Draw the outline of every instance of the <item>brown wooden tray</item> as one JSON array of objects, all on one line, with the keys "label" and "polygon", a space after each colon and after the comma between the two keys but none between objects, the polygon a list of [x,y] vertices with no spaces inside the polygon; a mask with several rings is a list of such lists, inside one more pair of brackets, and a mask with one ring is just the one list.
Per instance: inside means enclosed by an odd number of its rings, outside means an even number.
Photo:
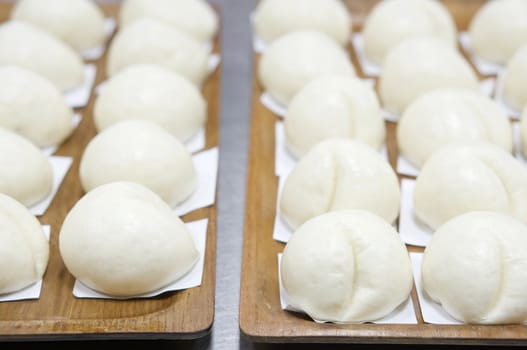
[{"label": "brown wooden tray", "polygon": [[[253,85],[252,117],[245,218],[240,310],[240,328],[243,334],[254,342],[283,342],[358,343],[402,343],[439,344],[474,344],[527,345],[527,327],[518,325],[501,326],[449,325],[434,325],[424,323],[420,311],[415,286],[411,295],[416,308],[417,325],[356,324],[352,325],[318,324],[312,321],[306,316],[285,311],[280,308],[277,269],[277,254],[283,251],[285,245],[272,239],[274,221],[278,180],[274,173],[275,138],[274,125],[279,118],[260,104],[259,97],[262,91],[254,74]],[[471,17],[484,1],[480,0],[446,0],[444,2],[454,15],[459,29],[465,31]],[[360,31],[363,22],[372,7],[379,0],[347,1],[354,20],[354,31]],[[387,142],[391,164],[394,169],[397,156],[396,133],[396,124],[387,122]],[[352,59],[355,67],[359,69],[357,58],[351,49]],[[420,247],[408,247],[409,251],[423,251]],[[255,69],[259,58],[255,56]]]},{"label": "brown wooden tray", "polygon": [[[205,263],[201,287],[165,294],[154,298],[122,301],[113,300],[75,299],[72,294],[74,280],[65,267],[58,252],[58,234],[66,214],[84,193],[81,187],[78,172],[80,157],[86,145],[96,133],[92,116],[94,97],[92,93],[88,107],[78,110],[84,119],[69,140],[60,147],[57,154],[75,158],[72,166],[56,196],[46,214],[40,218],[41,223],[51,225],[50,250],[49,264],[45,275],[40,300],[5,302],[0,303],[0,340],[62,340],[102,338],[155,339],[192,339],[204,336],[211,330],[214,314],[215,266],[216,252],[216,205],[186,214],[182,219],[187,222],[205,218],[209,218],[206,246]],[[203,86],[203,93],[208,103],[208,120],[206,126],[206,148],[218,146],[220,95],[220,69],[219,67]],[[97,72],[96,84],[105,79],[106,55],[96,62]],[[118,11],[117,5],[101,5],[106,15],[116,18]],[[0,20],[7,20],[11,8],[10,4],[0,3]],[[216,38],[214,51],[219,52],[220,48],[219,38]]]}]

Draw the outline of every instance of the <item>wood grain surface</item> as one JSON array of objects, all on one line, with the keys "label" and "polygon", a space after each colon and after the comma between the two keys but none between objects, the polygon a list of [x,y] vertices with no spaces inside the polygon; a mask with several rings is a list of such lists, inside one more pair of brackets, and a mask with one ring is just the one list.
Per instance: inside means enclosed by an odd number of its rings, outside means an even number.
[{"label": "wood grain surface", "polygon": [[[277,254],[283,251],[284,244],[274,241],[272,237],[276,205],[276,199],[278,180],[274,173],[275,138],[274,129],[275,122],[281,120],[259,103],[259,98],[262,91],[255,73],[253,82],[252,117],[251,121],[245,220],[240,305],[240,328],[243,334],[254,342],[331,343],[393,343],[440,344],[527,345],[527,326],[515,325],[493,326],[461,325],[435,325],[423,323],[414,286],[411,296],[416,307],[415,312],[418,321],[417,325],[365,324],[342,325],[330,324],[317,324],[304,315],[281,310],[279,299]],[[444,2],[453,14],[459,30],[466,30],[470,20],[484,0],[446,0]],[[347,4],[352,14],[354,30],[360,31],[365,18],[378,0],[368,0],[356,1],[348,0]],[[387,122],[387,142],[391,164],[394,169],[397,156],[397,149],[395,135],[396,124]],[[353,63],[362,77],[356,56],[350,48]],[[258,61],[259,57],[255,55],[254,71],[257,72]],[[423,251],[418,247],[408,247],[409,251]]]},{"label": "wood grain surface", "polygon": [[[58,235],[63,221],[67,213],[84,194],[79,179],[79,162],[84,148],[96,133],[92,115],[95,97],[93,91],[88,106],[76,111],[82,114],[82,122],[71,137],[59,148],[56,154],[73,157],[74,161],[71,168],[46,214],[39,218],[42,224],[51,224],[50,253],[49,264],[45,275],[40,299],[27,301],[0,302],[0,340],[41,340],[104,339],[122,338],[137,339],[193,339],[206,335],[212,326],[214,311],[215,266],[216,250],[216,205],[192,212],[181,218],[186,222],[205,218],[209,218],[206,246],[206,252],[202,286],[186,290],[167,293],[155,298],[127,300],[76,299],[72,294],[74,279],[64,266],[58,251]],[[218,68],[204,84],[203,93],[208,103],[208,120],[206,126],[206,148],[218,146],[220,95],[220,68]],[[96,84],[106,79],[105,72],[106,55],[96,62],[97,68]],[[116,18],[119,8],[115,5],[101,5],[106,15]],[[9,16],[11,4],[0,3],[0,20],[5,20]],[[219,52],[220,48],[219,39],[216,38],[214,51]]]}]

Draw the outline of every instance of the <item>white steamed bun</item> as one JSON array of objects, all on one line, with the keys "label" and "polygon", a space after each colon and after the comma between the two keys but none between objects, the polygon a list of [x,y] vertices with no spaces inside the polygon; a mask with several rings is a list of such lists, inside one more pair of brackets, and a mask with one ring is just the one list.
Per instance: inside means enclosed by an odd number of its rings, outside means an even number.
[{"label": "white steamed bun", "polygon": [[355,139],[363,142],[375,148],[379,148],[383,144],[385,136],[385,126],[378,99],[373,89],[360,80],[353,77],[331,75],[333,76],[323,76],[310,82],[299,91],[290,102],[284,121],[286,140],[288,148],[295,156],[299,157],[306,153],[312,146],[325,139],[333,137],[339,137]]},{"label": "white steamed bun", "polygon": [[120,121],[132,119],[143,119],[156,123],[171,133],[183,142],[192,137],[199,129],[203,127],[206,119],[207,105],[205,100],[196,86],[178,74],[156,65],[148,64],[128,66],[119,72],[105,83],[104,87],[97,96],[94,109],[94,119],[98,130],[103,130]]},{"label": "white steamed bun", "polygon": [[517,51],[506,65],[503,75],[503,96],[507,103],[513,108],[517,110],[522,110],[525,105],[527,105],[527,44]]},{"label": "white steamed bun", "polygon": [[383,64],[384,60],[390,49],[396,46],[403,41],[410,38],[422,36],[434,37],[443,41],[454,49],[457,43],[456,35],[457,31],[453,18],[446,8],[441,2],[433,0],[388,0],[379,2],[368,16],[364,24],[363,35],[365,52],[369,59],[378,64]]},{"label": "white steamed bun", "polygon": [[197,85],[201,84],[205,79],[208,73],[208,50],[204,45],[191,37],[167,24],[147,18],[143,18],[134,22],[117,33],[109,48],[107,66],[107,72],[110,77],[122,69],[133,64],[148,63],[161,65],[182,75]]},{"label": "white steamed bun", "polygon": [[59,235],[59,249],[65,264],[70,273],[87,286],[95,290],[109,295],[126,297],[152,292],[177,280],[189,271],[199,258],[191,233],[168,205],[157,195],[141,185],[128,182],[115,182],[98,187],[81,198],[66,216]]},{"label": "white steamed bun", "polygon": [[271,43],[261,58],[258,69],[258,77],[261,84],[276,100],[286,106],[298,91],[313,79],[326,74],[338,74],[344,76],[355,76],[355,70],[345,50],[335,41],[325,34],[314,31],[296,31],[284,35]]},{"label": "white steamed bun", "polygon": [[459,52],[443,41],[430,37],[420,37],[406,40],[395,47],[387,55],[379,82],[379,93],[385,107],[390,111],[396,114],[400,114],[419,96],[429,91],[440,88],[453,87],[466,88],[474,90],[478,89],[478,79],[472,68]]},{"label": "white steamed bun", "polygon": [[400,197],[400,191],[397,177],[391,167],[378,152],[365,144],[347,139],[329,139],[316,145],[299,161],[286,179],[280,200],[280,208],[281,214],[285,221],[294,229],[313,217],[331,211],[346,209],[361,209],[371,211],[391,223],[396,219],[399,213]]},{"label": "white steamed bun", "polygon": [[28,23],[20,21],[9,21],[0,25],[0,66],[5,65],[16,65],[33,71],[41,75],[49,80],[58,87],[61,91],[65,91],[81,85],[84,80],[84,66],[81,58],[76,52],[54,36]]},{"label": "white steamed bun", "polygon": [[342,323],[352,323],[374,321],[387,315],[408,298],[413,285],[413,281],[408,253],[394,228],[382,219],[369,212],[357,210],[349,210],[325,214],[309,220],[296,231],[285,247],[281,262],[281,280],[291,305],[305,312],[315,320]]},{"label": "white steamed bun", "polygon": [[27,21],[52,34],[61,39],[76,50],[81,51],[92,49],[100,46],[104,44],[105,36],[104,15],[94,2],[87,0],[19,0],[15,6],[11,14],[11,18],[15,20]]},{"label": "white steamed bun", "polygon": [[94,137],[87,146],[82,157],[80,165],[80,177],[83,188],[87,192],[103,184],[115,181],[130,181],[139,183],[153,191],[166,201],[169,205],[174,206],[185,199],[197,188],[197,177],[193,162],[189,153],[180,141],[172,135],[154,123],[142,120],[129,120],[117,123]]},{"label": "white steamed bun", "polygon": [[452,218],[467,212],[481,210],[507,213],[527,224],[527,167],[501,148],[492,144],[475,142],[468,144],[453,144],[445,146],[432,155],[425,163],[415,183],[414,198],[414,208],[416,216],[423,222],[433,229],[437,229],[441,225]]},{"label": "white steamed bun", "polygon": [[445,145],[453,142],[468,141],[484,141],[495,144],[508,152],[512,152],[512,131],[508,117],[497,103],[491,99],[473,90],[454,88],[443,88],[426,93],[416,99],[403,113],[397,127],[397,137],[399,150],[408,160],[420,168],[433,152]]},{"label": "white steamed bun", "polygon": [[41,279],[46,269],[49,255],[49,246],[41,226],[37,219],[21,204],[12,198],[0,193],[0,294],[11,293],[24,288]]},{"label": "white steamed bun", "polygon": [[527,227],[521,222],[507,215],[491,212],[479,211],[465,214],[454,218],[443,225],[435,232],[423,255],[422,270],[423,286],[429,296],[442,305],[445,310],[455,318],[466,323],[475,324],[505,324],[522,323],[527,321],[527,299],[524,294],[527,288]]}]

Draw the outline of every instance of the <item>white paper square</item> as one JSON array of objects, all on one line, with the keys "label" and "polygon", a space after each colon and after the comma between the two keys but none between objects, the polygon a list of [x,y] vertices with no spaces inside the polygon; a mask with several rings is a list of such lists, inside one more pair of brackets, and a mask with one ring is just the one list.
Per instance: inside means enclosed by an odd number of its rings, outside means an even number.
[{"label": "white paper square", "polygon": [[201,128],[197,133],[184,143],[185,146],[190,153],[195,153],[204,149],[206,144],[206,135],[205,128]]},{"label": "white paper square", "polygon": [[362,33],[358,32],[352,34],[351,42],[358,59],[362,71],[365,75],[369,76],[376,77],[380,76],[381,72],[381,67],[377,64],[373,62],[367,57],[364,46],[363,37]]},{"label": "white paper square", "polygon": [[[415,315],[412,298],[410,296],[405,302],[400,305],[392,312],[388,315],[378,320],[368,323],[381,324],[417,324],[417,320]],[[281,264],[281,259],[282,255],[281,252],[278,256],[278,272],[279,290],[281,309],[296,312],[303,312],[297,309],[290,305],[288,300],[287,295],[282,285],[280,268]],[[330,323],[325,321],[314,320],[315,322],[320,323]]]},{"label": "white paper square", "polygon": [[421,270],[423,254],[419,253],[411,252],[410,256],[415,283],[419,302],[424,322],[434,324],[452,325],[463,324],[463,323],[455,319],[444,310],[441,305],[433,301],[426,293],[423,288]]},{"label": "white paper square", "polygon": [[[21,290],[15,292],[4,294],[0,294],[0,302],[14,301],[25,300],[39,299],[41,291],[42,283],[42,278],[40,280],[29,286]],[[50,236],[50,225],[41,225],[44,232],[45,237],[49,242]]]},{"label": "white paper square", "polygon": [[417,219],[414,212],[413,198],[413,194],[415,186],[415,180],[403,179],[401,181],[401,209],[399,219],[399,231],[401,238],[406,244],[424,247],[429,243],[433,233],[431,229]]},{"label": "white paper square", "polygon": [[514,154],[517,159],[523,162],[527,163],[527,159],[524,156],[522,152],[521,141],[521,126],[520,122],[513,122],[512,124],[513,134]]},{"label": "white paper square", "polygon": [[221,57],[218,53],[214,53],[209,56],[208,65],[208,70],[209,74],[212,74],[217,68],[221,62]]},{"label": "white paper square", "polygon": [[479,72],[483,75],[497,75],[502,71],[504,67],[499,64],[485,60],[476,56],[472,51],[472,45],[470,36],[468,32],[464,31],[459,34],[459,41],[463,49],[467,54],[470,58]]},{"label": "white paper square", "polygon": [[279,242],[287,243],[294,233],[292,229],[283,219],[280,212],[280,204],[279,206],[281,196],[285,182],[287,178],[287,175],[283,176],[280,176],[278,180],[277,200],[276,207],[276,211],[273,232],[273,239]]},{"label": "white paper square", "polygon": [[[58,148],[60,146],[56,145],[53,145],[55,146],[50,146],[43,149],[42,148],[42,152],[47,156],[50,156],[54,154]],[[72,118],[72,122],[73,130],[75,130],[78,126],[80,123],[82,119],[81,115],[79,113],[75,113]]]},{"label": "white paper square", "polygon": [[52,167],[53,175],[52,188],[50,194],[40,202],[32,206],[29,210],[32,214],[36,216],[40,216],[45,213],[56,194],[61,184],[70,168],[73,161],[72,157],[53,156],[49,158]]},{"label": "white paper square", "polygon": [[219,153],[217,147],[198,153],[192,156],[193,163],[196,169],[198,180],[198,188],[189,198],[177,206],[176,206],[174,210],[178,216],[181,216],[198,209],[207,207],[214,204],[215,200],[218,166],[218,159]]},{"label": "white paper square", "polygon": [[497,77],[496,86],[495,100],[509,117],[515,120],[519,120],[521,116],[521,111],[515,109],[509,105],[504,97],[504,75],[502,71]]},{"label": "white paper square", "polygon": [[403,155],[399,154],[399,155],[397,159],[397,173],[408,176],[418,177],[420,170],[412,163],[406,159]]},{"label": "white paper square", "polygon": [[92,61],[97,60],[104,54],[105,48],[106,43],[113,34],[116,28],[116,23],[115,19],[109,17],[104,19],[104,25],[105,39],[103,44],[97,47],[90,49],[84,51],[80,53],[83,59],[88,61]]},{"label": "white paper square", "polygon": [[79,86],[70,90],[65,93],[65,100],[68,105],[73,108],[81,108],[87,105],[90,97],[92,88],[94,84],[96,76],[96,66],[93,64],[87,64],[84,68],[84,79],[83,84]]},{"label": "white paper square", "polygon": [[136,298],[147,298],[159,295],[166,292],[193,288],[201,285],[204,265],[206,245],[206,237],[207,233],[208,219],[203,219],[197,221],[186,223],[185,224],[192,234],[200,257],[194,266],[186,275],[174,282],[162,288],[150,293],[131,297],[116,297],[97,292],[86,286],[76,279],[73,290],[73,295],[78,298],[107,299],[120,299],[120,300]]}]

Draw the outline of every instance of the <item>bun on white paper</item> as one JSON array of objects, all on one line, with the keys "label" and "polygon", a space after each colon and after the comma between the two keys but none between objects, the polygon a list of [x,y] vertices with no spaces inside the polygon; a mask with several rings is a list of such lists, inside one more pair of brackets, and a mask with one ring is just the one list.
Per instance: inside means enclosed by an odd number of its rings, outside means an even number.
[{"label": "bun on white paper", "polygon": [[484,59],[498,63],[504,64],[513,56],[514,52],[527,42],[527,2],[523,0],[501,0],[497,1],[493,0],[485,3],[474,16],[469,26],[469,31],[472,49],[475,54]]},{"label": "bun on white paper", "polygon": [[526,45],[522,46],[513,56],[507,64],[503,74],[503,97],[510,106],[517,110],[522,110],[527,103],[527,41]]},{"label": "bun on white paper", "polygon": [[96,100],[94,110],[94,119],[98,130],[103,130],[120,121],[132,119],[143,119],[156,123],[174,135],[183,142],[192,137],[197,131],[203,127],[206,119],[207,105],[205,100],[196,86],[178,74],[157,65],[147,64],[141,64],[126,67],[105,83]]},{"label": "bun on white paper", "polygon": [[349,138],[361,141],[375,148],[381,147],[385,138],[385,127],[380,105],[374,90],[357,78],[345,76],[328,75],[317,78],[306,85],[298,92],[290,102],[284,122],[287,146],[294,155],[299,157],[306,153],[309,149],[319,142],[328,138],[335,137]]},{"label": "bun on white paper", "polygon": [[49,246],[41,226],[37,219],[21,204],[9,196],[0,193],[0,294],[15,292],[28,286],[41,279],[46,269],[49,255]]},{"label": "bun on white paper", "polygon": [[107,66],[107,73],[111,77],[124,68],[133,64],[148,63],[161,65],[182,75],[197,85],[201,84],[205,79],[208,73],[208,51],[204,44],[199,42],[186,34],[165,23],[150,19],[145,17],[134,22],[117,33],[109,48]]},{"label": "bun on white paper", "polygon": [[512,130],[508,117],[497,103],[491,99],[473,90],[454,88],[444,88],[425,93],[416,99],[403,113],[398,123],[397,130],[397,139],[400,152],[408,160],[420,168],[434,151],[449,143],[465,141],[484,141],[495,144],[508,152],[512,152]]},{"label": "bun on white paper", "polygon": [[355,70],[345,50],[335,41],[325,34],[314,31],[296,31],[284,35],[271,43],[262,56],[258,68],[258,78],[263,87],[279,102],[286,105],[300,89],[312,80],[322,75],[333,74],[345,76],[355,76]]},{"label": "bun on white paper", "polygon": [[472,68],[459,52],[443,41],[429,37],[420,37],[406,40],[395,47],[387,55],[379,82],[379,91],[382,102],[389,111],[398,115],[404,111],[417,97],[429,91],[440,88],[453,87],[466,88],[474,90],[478,89],[478,79]]},{"label": "bun on white paper", "polygon": [[207,1],[199,0],[126,0],[122,3],[119,15],[119,24],[122,29],[137,20],[145,17],[155,19],[171,25],[190,36],[199,41],[204,42],[212,40],[216,34],[218,29],[218,19],[216,14]]},{"label": "bun on white paper", "polygon": [[386,316],[407,299],[413,286],[413,281],[408,253],[394,228],[381,218],[367,211],[355,210],[349,210],[329,213],[315,217],[297,229],[285,247],[281,262],[281,280],[290,303],[295,308],[303,311],[315,320],[342,323],[353,323],[373,321]]},{"label": "bun on white paper", "polygon": [[527,228],[524,223],[507,215],[492,212],[478,211],[458,216],[442,225],[434,234],[424,253],[422,268],[423,285],[427,293],[432,299],[441,304],[445,310],[455,318],[466,323],[475,324],[511,324],[527,322],[527,299],[523,297],[527,286],[527,249]]},{"label": "bun on white paper", "polygon": [[168,205],[157,195],[141,185],[128,182],[115,182],[98,187],[81,198],[66,216],[59,235],[59,245],[60,253],[69,272],[88,287],[108,295],[125,297],[139,295],[154,291],[179,279],[189,271],[199,258],[191,233]]},{"label": "bun on white paper", "polygon": [[414,194],[414,208],[416,216],[423,222],[433,229],[437,229],[441,225],[452,218],[467,212],[481,210],[507,213],[527,224],[527,167],[501,148],[491,144],[474,142],[470,144],[451,144],[440,149],[427,160],[416,180]]},{"label": "bun on white paper", "polygon": [[313,217],[331,211],[346,209],[362,209],[375,213],[391,224],[399,215],[400,193],[397,176],[389,165],[376,150],[360,142],[347,139],[329,139],[314,146],[297,164],[287,178],[280,199],[280,208],[281,214],[285,221],[294,229]]},{"label": "bun on white paper", "polygon": [[364,22],[363,36],[365,52],[369,59],[378,64],[382,64],[390,49],[407,39],[422,36],[434,37],[443,41],[454,49],[457,43],[457,30],[451,14],[441,2],[433,0],[389,0],[379,2],[372,10]]},{"label": "bun on white paper", "polygon": [[44,147],[61,144],[71,133],[73,129],[72,120],[74,112],[65,102],[63,95],[51,82],[41,76],[23,68],[15,66],[0,66],[0,125],[18,133],[27,138],[40,147]]},{"label": "bun on white paper", "polygon": [[16,65],[30,70],[45,77],[58,87],[61,91],[65,91],[81,85],[84,80],[84,66],[82,60],[78,54],[56,37],[28,23],[20,21],[9,21],[0,25],[0,66],[7,65]]},{"label": "bun on white paper", "polygon": [[169,133],[156,124],[141,120],[129,120],[115,124],[94,137],[87,146],[82,157],[80,165],[80,177],[83,188],[87,192],[103,184],[115,181],[132,181],[147,187],[166,201],[169,205],[174,206],[182,201],[192,194],[197,186],[197,175],[190,155],[182,143]]},{"label": "bun on white paper", "polygon": [[51,165],[47,157],[45,157],[41,150],[28,140],[17,134],[0,126],[0,192],[9,196],[29,207],[40,201],[48,195],[51,191],[53,174]]},{"label": "bun on white paper", "polygon": [[97,6],[94,2],[87,0],[21,0],[16,3],[11,14],[11,18],[16,20],[27,21],[52,34],[59,38],[78,51],[82,51],[95,48],[104,44],[105,36],[104,14]]},{"label": "bun on white paper", "polygon": [[352,27],[351,17],[345,5],[339,0],[291,0],[287,1],[277,0],[264,0],[259,2],[254,13],[253,26],[256,35],[265,42],[269,43],[281,36],[293,31],[304,30],[314,30],[322,32],[333,38],[343,46],[349,43]]}]

